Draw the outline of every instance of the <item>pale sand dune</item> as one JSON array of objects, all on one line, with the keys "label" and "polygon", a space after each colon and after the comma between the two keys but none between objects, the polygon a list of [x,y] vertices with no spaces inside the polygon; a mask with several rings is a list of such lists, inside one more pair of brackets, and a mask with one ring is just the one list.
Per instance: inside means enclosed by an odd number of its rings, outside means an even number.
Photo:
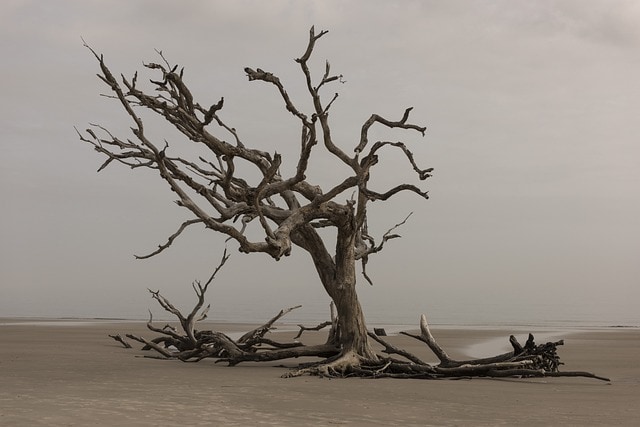
[{"label": "pale sand dune", "polygon": [[[327,379],[309,377],[282,379],[283,368],[265,365],[247,364],[231,368],[208,361],[185,363],[135,357],[148,353],[124,348],[107,337],[108,333],[134,332],[150,337],[143,323],[35,324],[0,322],[0,426],[88,426],[187,425],[237,426],[272,425],[281,426],[462,425],[486,426],[503,425],[597,425],[634,426],[640,423],[640,329],[616,329],[575,333],[564,336],[566,344],[559,350],[568,370],[586,370],[612,378],[612,383],[580,378],[561,378],[518,380],[475,379],[458,381]],[[507,340],[511,331],[434,329],[434,334],[451,355],[462,357],[468,346],[502,336]],[[403,336],[388,338],[430,361],[434,359],[420,343]],[[251,329],[241,325],[222,325],[221,330],[236,331]],[[302,337],[311,342],[321,338],[321,334],[307,333]]]}]

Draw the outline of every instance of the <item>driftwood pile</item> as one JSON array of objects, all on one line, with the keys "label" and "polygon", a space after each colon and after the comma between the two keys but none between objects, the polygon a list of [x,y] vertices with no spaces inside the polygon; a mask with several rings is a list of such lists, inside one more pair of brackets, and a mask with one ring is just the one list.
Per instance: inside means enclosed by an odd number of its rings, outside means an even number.
[{"label": "driftwood pile", "polygon": [[[284,309],[264,324],[234,340],[222,332],[195,329],[196,323],[207,318],[209,305],[200,312],[204,304],[204,294],[215,273],[203,287],[198,281],[193,284],[199,300],[193,310],[186,317],[157,291],[150,291],[152,296],[163,308],[178,318],[182,331],[168,324],[163,327],[154,326],[152,313],[146,327],[160,336],[150,340],[131,334],[110,336],[127,348],[132,348],[126,338],[142,343],[144,350],[155,350],[157,358],[196,362],[209,357],[232,366],[247,361],[272,361],[303,357],[319,357],[320,361],[300,364],[297,369],[286,373],[285,377],[297,376],[307,374],[329,377],[452,379],[483,377],[503,378],[556,377],[584,377],[607,381],[611,380],[589,372],[560,370],[562,363],[557,353],[557,347],[564,344],[563,340],[537,345],[532,334],[522,346],[512,334],[510,340],[512,351],[487,358],[464,360],[455,360],[437,343],[429,328],[425,314],[420,318],[420,334],[400,333],[424,342],[439,360],[438,364],[429,364],[413,354],[391,344],[381,336],[383,331],[369,332],[369,337],[382,346],[381,352],[388,356],[379,355],[377,359],[365,359],[352,354],[342,354],[338,341],[338,322],[332,305],[331,320],[314,327],[299,326],[299,332],[291,342],[280,342],[266,337],[279,319],[299,306]],[[305,330],[317,331],[330,326],[327,340],[324,344],[307,346],[298,340]]]}]

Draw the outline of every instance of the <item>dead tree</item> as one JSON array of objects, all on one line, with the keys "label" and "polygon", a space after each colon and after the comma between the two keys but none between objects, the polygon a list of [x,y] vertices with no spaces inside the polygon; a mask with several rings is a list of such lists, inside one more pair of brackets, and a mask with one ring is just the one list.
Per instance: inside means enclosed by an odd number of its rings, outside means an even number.
[{"label": "dead tree", "polygon": [[[188,227],[200,224],[237,242],[240,251],[246,253],[264,252],[276,260],[289,254],[294,246],[306,251],[312,259],[321,282],[336,308],[338,325],[337,334],[345,360],[356,363],[361,358],[372,360],[378,359],[369,342],[363,313],[356,291],[356,263],[360,262],[365,280],[368,257],[380,251],[388,240],[398,237],[392,228],[377,241],[369,232],[367,225],[367,210],[370,202],[387,200],[401,192],[411,192],[426,199],[428,193],[413,184],[405,183],[379,191],[371,187],[370,178],[384,149],[398,150],[407,160],[407,165],[421,181],[431,176],[432,168],[419,168],[412,153],[404,143],[395,141],[369,141],[369,131],[374,126],[425,133],[425,128],[409,121],[411,108],[407,108],[399,120],[390,120],[373,113],[362,125],[359,139],[353,143],[351,154],[334,142],[328,113],[339,95],[322,98],[321,93],[331,85],[342,81],[341,75],[333,74],[328,61],[319,80],[314,78],[308,64],[317,42],[327,31],[316,33],[312,26],[306,49],[296,62],[300,67],[313,108],[310,112],[303,112],[289,96],[282,81],[275,74],[260,69],[244,68],[249,81],[261,82],[272,86],[282,99],[285,109],[296,118],[300,125],[299,156],[294,174],[283,177],[280,168],[282,161],[281,155],[251,148],[242,139],[239,132],[221,117],[224,99],[206,107],[199,103],[189,89],[184,78],[184,69],[169,63],[159,51],[161,63],[149,63],[144,66],[160,77],[150,81],[152,90],[141,89],[137,73],[131,78],[115,77],[102,57],[87,45],[99,62],[101,79],[132,121],[132,138],[120,138],[99,125],[93,125],[78,136],[106,158],[99,171],[114,162],[134,168],[154,169],[177,196],[177,204],[191,212],[193,218],[182,223],[174,234],[154,251],[138,258],[147,258],[163,251]],[[187,139],[204,147],[208,155],[188,158],[174,154],[174,145],[155,141],[149,136],[140,115],[141,109],[160,115]],[[306,180],[306,171],[315,151],[321,151],[346,167],[347,173],[334,186],[325,189]],[[245,171],[248,164],[262,177],[256,185],[235,173],[242,166]],[[319,228],[335,230],[336,242],[333,252],[319,234]],[[252,241],[245,232],[251,223],[256,223],[264,238]]]},{"label": "dead tree", "polygon": [[[99,76],[131,121],[132,138],[121,138],[100,125],[92,125],[78,136],[106,158],[98,171],[115,162],[131,167],[154,170],[177,196],[176,203],[191,213],[192,219],[183,222],[167,241],[140,260],[167,250],[188,226],[202,225],[236,243],[242,253],[264,253],[276,260],[291,253],[293,246],[303,250],[311,257],[320,280],[335,307],[328,339],[324,345],[310,346],[269,342],[263,337],[281,314],[236,342],[221,332],[195,330],[196,321],[205,317],[204,296],[211,279],[204,285],[193,283],[199,301],[186,317],[157,291],[151,293],[162,307],[178,318],[182,332],[171,326],[156,328],[150,319],[148,327],[162,336],[153,340],[130,336],[160,353],[162,357],[192,360],[213,357],[232,365],[246,361],[261,361],[310,356],[325,358],[319,362],[303,367],[292,375],[307,373],[330,376],[393,376],[438,378],[456,376],[545,375],[556,345],[544,351],[513,354],[494,361],[458,362],[449,359],[424,330],[420,338],[441,358],[440,366],[431,366],[373,336],[389,352],[404,356],[409,362],[379,356],[371,344],[356,290],[356,264],[360,262],[364,280],[371,282],[365,270],[369,257],[381,251],[389,240],[400,237],[393,231],[404,224],[407,219],[392,227],[377,240],[370,234],[367,224],[368,209],[372,201],[388,201],[400,192],[409,192],[427,200],[427,192],[414,184],[404,183],[380,190],[371,187],[371,178],[384,150],[397,150],[420,181],[431,177],[432,168],[420,168],[408,146],[401,142],[388,140],[370,141],[370,130],[375,126],[424,134],[426,128],[409,121],[412,108],[407,108],[398,120],[391,120],[374,113],[361,125],[359,137],[348,152],[333,139],[329,112],[338,95],[322,96],[326,87],[343,81],[341,75],[333,74],[328,61],[319,79],[313,76],[308,64],[317,42],[327,31],[316,33],[312,26],[305,51],[296,61],[300,68],[312,106],[311,111],[305,112],[292,100],[279,76],[259,68],[244,68],[249,81],[266,83],[274,88],[284,105],[300,126],[299,152],[294,173],[286,177],[281,170],[281,154],[250,148],[239,132],[221,116],[224,98],[207,107],[195,98],[186,83],[184,69],[169,63],[159,51],[160,63],[149,63],[144,66],[158,77],[149,84],[139,82],[137,72],[130,78],[114,75],[102,57],[87,45],[99,63]],[[187,141],[200,147],[207,154],[181,157],[176,144],[154,140],[146,130],[141,113],[157,115],[173,126]],[[328,188],[307,181],[307,171],[313,155],[329,156],[347,172]],[[335,248],[331,249],[319,233],[321,229],[335,232]],[[240,176],[238,171],[249,171],[249,175]]]}]

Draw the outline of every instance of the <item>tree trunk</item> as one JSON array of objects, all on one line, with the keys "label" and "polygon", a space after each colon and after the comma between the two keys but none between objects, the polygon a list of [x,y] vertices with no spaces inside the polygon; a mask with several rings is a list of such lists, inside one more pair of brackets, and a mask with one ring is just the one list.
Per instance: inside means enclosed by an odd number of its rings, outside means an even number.
[{"label": "tree trunk", "polygon": [[323,284],[336,307],[338,319],[340,342],[343,355],[350,352],[367,359],[377,360],[377,356],[369,344],[364,314],[357,295],[356,286],[355,234],[352,221],[347,221],[346,225],[338,228],[335,259],[335,270],[332,279]]},{"label": "tree trunk", "polygon": [[293,242],[307,251],[312,259],[319,277],[326,291],[334,303],[338,314],[339,343],[343,354],[350,352],[367,359],[377,360],[377,356],[370,345],[363,311],[358,299],[356,289],[356,264],[354,243],[355,239],[355,231],[352,225],[351,217],[346,224],[338,228],[335,257],[331,257],[320,237],[312,227],[308,226],[301,227],[292,234]]},{"label": "tree trunk", "polygon": [[364,314],[358,299],[354,284],[344,285],[331,295],[335,304],[338,315],[338,322],[340,335],[340,342],[343,354],[349,352],[353,352],[367,359],[377,360],[377,356],[369,344]]}]

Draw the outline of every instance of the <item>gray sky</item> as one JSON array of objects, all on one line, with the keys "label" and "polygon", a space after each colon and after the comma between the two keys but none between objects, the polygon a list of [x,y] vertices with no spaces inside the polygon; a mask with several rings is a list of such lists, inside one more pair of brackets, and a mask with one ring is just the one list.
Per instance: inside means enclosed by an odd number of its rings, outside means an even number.
[{"label": "gray sky", "polygon": [[[168,251],[149,261],[134,261],[132,254],[149,252],[170,235],[186,215],[172,203],[171,194],[152,173],[140,173],[116,166],[95,174],[103,159],[78,140],[73,127],[85,128],[89,122],[98,122],[126,137],[130,123],[115,103],[98,95],[105,90],[96,77],[97,63],[82,45],[81,37],[104,56],[114,72],[130,75],[145,61],[157,61],[154,49],[162,49],[169,60],[186,66],[186,77],[203,105],[225,96],[224,118],[241,132],[245,143],[271,151],[297,150],[297,127],[270,86],[247,82],[243,67],[259,67],[279,75],[300,105],[305,105],[301,75],[293,59],[304,51],[310,25],[330,30],[315,50],[318,74],[327,58],[348,83],[337,87],[341,95],[332,110],[333,132],[345,150],[356,145],[361,125],[372,112],[397,120],[407,106],[414,106],[413,120],[428,127],[427,136],[380,131],[373,136],[405,140],[423,166],[435,167],[435,176],[427,183],[431,198],[428,202],[409,196],[371,207],[371,222],[379,234],[414,211],[402,234],[369,264],[376,286],[360,285],[361,297],[370,317],[377,321],[405,320],[401,315],[428,312],[434,321],[458,318],[472,322],[506,313],[523,321],[579,316],[640,325],[635,306],[640,299],[640,146],[638,138],[640,103],[640,5],[638,1],[364,1],[3,1],[0,5],[0,198],[0,316],[82,316],[143,317],[151,303],[145,288],[161,289],[181,306],[191,304],[190,281],[206,278],[222,254],[222,237],[194,229]],[[301,303],[322,318],[327,301],[308,259],[299,251],[279,264],[262,255],[243,256],[235,252],[209,296],[219,316],[265,317],[280,308]],[[388,184],[402,176],[401,162],[391,157],[376,181]],[[320,158],[313,176],[327,183],[341,172]]]}]

